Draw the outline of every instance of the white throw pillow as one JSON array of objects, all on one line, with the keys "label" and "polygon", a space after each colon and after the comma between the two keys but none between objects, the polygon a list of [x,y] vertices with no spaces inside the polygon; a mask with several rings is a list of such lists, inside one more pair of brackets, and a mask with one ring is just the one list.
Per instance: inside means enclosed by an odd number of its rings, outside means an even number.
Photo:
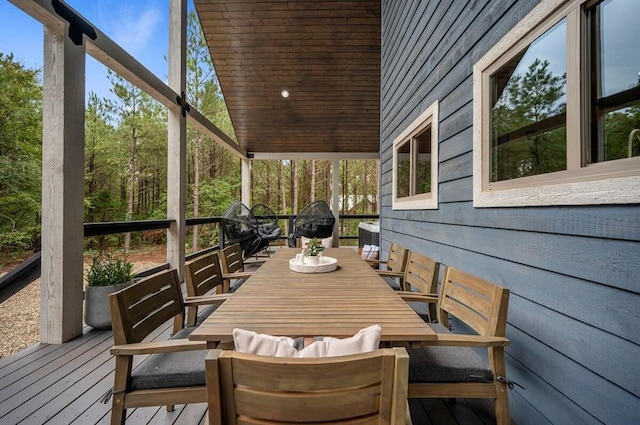
[{"label": "white throw pillow", "polygon": [[277,357],[331,357],[370,352],[378,349],[382,330],[381,325],[372,325],[357,332],[354,336],[343,339],[325,337],[321,340],[316,341],[299,351],[294,348],[294,339],[286,337],[278,337],[235,328],[233,334],[235,348],[237,352],[259,355]]},{"label": "white throw pillow", "polygon": [[276,357],[294,357],[298,351],[294,346],[294,339],[282,336],[275,336],[264,334],[259,334],[255,332],[237,328],[233,330],[233,335],[235,350],[239,352],[258,355]]}]

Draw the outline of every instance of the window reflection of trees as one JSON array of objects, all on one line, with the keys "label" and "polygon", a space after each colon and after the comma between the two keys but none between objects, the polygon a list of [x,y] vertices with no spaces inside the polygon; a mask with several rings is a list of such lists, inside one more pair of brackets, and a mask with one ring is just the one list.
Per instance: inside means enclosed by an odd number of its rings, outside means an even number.
[{"label": "window reflection of trees", "polygon": [[501,79],[497,77],[515,69],[521,57],[517,57],[502,68],[493,78],[496,97],[491,113],[492,149],[492,181],[498,181],[562,170],[566,169],[566,104],[565,100],[566,74],[554,75],[550,70],[549,61],[537,58],[530,64],[524,75],[517,73]]}]

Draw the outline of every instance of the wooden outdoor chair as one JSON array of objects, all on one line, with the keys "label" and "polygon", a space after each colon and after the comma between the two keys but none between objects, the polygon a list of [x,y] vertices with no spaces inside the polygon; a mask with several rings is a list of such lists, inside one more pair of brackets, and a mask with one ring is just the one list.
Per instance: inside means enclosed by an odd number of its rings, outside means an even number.
[{"label": "wooden outdoor chair", "polygon": [[[378,269],[377,273],[387,281],[395,290],[405,290],[404,281],[404,274],[407,262],[409,252],[405,247],[392,242],[388,256],[386,260],[374,259],[370,259],[364,260],[375,268],[379,268],[381,264],[387,267],[384,269]],[[398,279],[398,285],[395,284],[395,279]]]},{"label": "wooden outdoor chair", "polygon": [[398,292],[400,296],[412,296],[414,299],[420,296],[425,296],[427,311],[427,315],[420,313],[424,320],[428,322],[433,322],[437,321],[437,315],[436,304],[430,301],[437,296],[438,274],[439,276],[440,263],[431,258],[411,250],[408,254],[405,268],[403,281],[404,285],[404,289]]},{"label": "wooden outdoor chair", "polygon": [[209,315],[220,304],[226,300],[230,295],[224,293],[224,284],[218,252],[213,252],[187,262],[184,267],[187,296],[186,302],[187,306],[187,326],[196,326],[198,319],[198,307],[204,305],[210,306],[206,313],[201,315],[199,319],[201,321]]},{"label": "wooden outdoor chair", "polygon": [[[185,307],[182,296],[181,287],[176,269],[171,269],[153,275],[109,296],[113,330],[114,345],[111,349],[111,354],[115,356],[115,371],[111,419],[111,425],[125,424],[126,408],[166,405],[168,410],[172,410],[174,404],[199,403],[206,402],[206,392],[204,362],[206,354],[206,342],[188,341],[187,337],[194,328],[183,328]],[[146,337],[169,320],[173,320],[173,337],[166,341],[142,342]],[[140,365],[133,357],[140,355],[149,355]]]},{"label": "wooden outdoor chair", "polygon": [[[245,280],[251,276],[253,272],[245,272],[241,248],[239,244],[233,244],[220,251],[220,262],[224,284],[223,291],[224,293],[233,292],[239,288]],[[231,287],[231,280],[235,280],[234,285]]]},{"label": "wooden outdoor chair", "polygon": [[405,349],[400,347],[347,356],[316,358],[289,358],[260,356],[229,351],[213,350],[206,357],[206,371],[209,423],[214,425],[247,424],[259,424],[263,425],[304,423],[323,424],[400,424],[411,423],[407,407],[407,374],[408,360]]},{"label": "wooden outdoor chair", "polygon": [[[431,302],[437,302],[439,323],[429,324],[438,334],[438,339],[428,346],[407,349],[410,358],[409,375],[409,398],[491,398],[494,402],[496,421],[498,425],[508,425],[510,421],[507,392],[508,386],[513,384],[506,378],[504,347],[510,343],[505,335],[509,294],[509,290],[454,268],[448,266],[438,298],[433,296]],[[454,334],[449,329],[449,315],[454,317],[472,330],[475,334]],[[489,366],[483,360],[473,348],[484,348],[488,350]],[[402,296],[408,301],[425,301],[427,296],[420,294]]]}]

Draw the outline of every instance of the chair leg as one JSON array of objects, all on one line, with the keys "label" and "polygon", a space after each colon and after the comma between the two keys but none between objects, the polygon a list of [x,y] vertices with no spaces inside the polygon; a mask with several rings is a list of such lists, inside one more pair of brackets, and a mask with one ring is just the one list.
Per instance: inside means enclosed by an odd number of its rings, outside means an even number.
[{"label": "chair leg", "polygon": [[222,293],[229,293],[230,289],[230,279],[224,279],[223,282],[223,286]]},{"label": "chair leg", "polygon": [[111,419],[111,425],[125,425],[126,410],[124,406],[125,402],[125,391],[127,383],[129,379],[132,365],[132,356],[116,356],[116,362],[113,392]]},{"label": "chair leg", "polygon": [[187,309],[187,326],[195,326],[197,318],[197,306],[188,306]]},{"label": "chair leg", "polygon": [[115,398],[114,398],[111,415],[111,425],[124,425],[125,423],[126,409],[122,408],[122,403],[116,404]]},{"label": "chair leg", "polygon": [[[508,400],[508,388],[507,383],[502,380],[495,379],[496,393],[497,395],[494,403],[495,405],[496,425],[510,425],[510,418]],[[506,376],[506,372],[504,356],[504,347],[494,347],[488,349],[489,361],[492,367],[493,372],[496,377],[502,376],[502,377]]]},{"label": "chair leg", "polygon": [[502,385],[498,390],[498,395],[494,403],[495,407],[496,425],[510,425],[510,418],[508,402],[507,389],[506,385]]}]

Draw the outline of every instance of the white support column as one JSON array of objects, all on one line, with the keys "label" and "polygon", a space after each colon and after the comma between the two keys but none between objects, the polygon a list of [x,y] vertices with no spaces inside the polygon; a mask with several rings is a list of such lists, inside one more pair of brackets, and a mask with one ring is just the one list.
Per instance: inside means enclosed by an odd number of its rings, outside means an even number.
[{"label": "white support column", "polygon": [[45,28],[44,37],[42,176],[42,253],[40,341],[58,345],[82,334],[83,322],[83,278],[84,148],[85,86],[85,47],[73,45],[63,25]]},{"label": "white support column", "polygon": [[335,159],[332,163],[332,186],[331,207],[333,214],[335,218],[335,223],[333,235],[333,247],[339,247],[340,224],[339,217],[339,197],[340,193],[339,188],[339,160]]},{"label": "white support column", "polygon": [[[185,257],[186,219],[185,209],[186,185],[186,119],[178,108],[168,108],[168,155],[167,174],[168,178],[167,191],[167,218],[175,221],[169,228],[167,238],[167,260],[172,268],[176,268],[182,282]],[[186,89],[186,42],[187,4],[186,0],[171,0],[169,14],[169,48],[168,52],[169,76],[169,87],[177,93],[185,94]]]},{"label": "white support column", "polygon": [[241,161],[241,202],[250,208],[251,196],[251,167],[250,160],[244,157]]}]

